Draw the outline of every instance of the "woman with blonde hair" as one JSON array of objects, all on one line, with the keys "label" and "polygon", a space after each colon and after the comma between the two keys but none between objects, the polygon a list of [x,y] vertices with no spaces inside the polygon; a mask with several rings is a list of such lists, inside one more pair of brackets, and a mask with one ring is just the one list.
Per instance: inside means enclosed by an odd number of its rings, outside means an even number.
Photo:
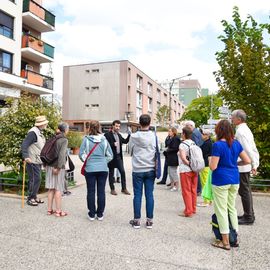
[{"label": "woman with blonde hair", "polygon": [[170,180],[170,187],[171,191],[176,191],[178,190],[179,182],[179,178],[177,173],[177,169],[179,164],[178,159],[178,155],[177,155],[179,148],[180,143],[180,139],[177,135],[177,129],[173,127],[170,127],[168,133],[169,138],[166,150],[164,152],[165,158],[166,156],[166,161],[168,165],[168,172]]},{"label": "woman with blonde hair", "polygon": [[[88,217],[90,221],[94,221],[96,217],[99,221],[103,220],[103,216],[105,208],[105,189],[106,181],[108,174],[108,168],[107,163],[113,159],[113,154],[110,146],[106,139],[100,132],[100,125],[98,121],[91,121],[89,124],[89,135],[85,136],[80,148],[79,158],[84,162],[86,159],[85,176],[87,187],[87,195]],[[97,209],[95,201],[95,193],[97,188]]]}]

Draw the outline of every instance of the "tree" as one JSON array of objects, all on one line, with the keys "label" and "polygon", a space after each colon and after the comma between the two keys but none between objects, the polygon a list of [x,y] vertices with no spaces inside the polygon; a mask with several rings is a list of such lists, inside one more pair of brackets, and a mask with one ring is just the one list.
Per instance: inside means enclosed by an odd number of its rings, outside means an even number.
[{"label": "tree", "polygon": [[156,114],[156,118],[161,126],[163,127],[167,127],[168,125],[169,120],[170,116],[170,108],[166,105],[162,105],[164,106],[161,106],[158,110]]},{"label": "tree", "polygon": [[15,99],[11,98],[6,100],[6,104],[8,108],[4,115],[0,117],[0,140],[1,144],[0,151],[0,164],[2,163],[6,166],[11,166],[14,170],[18,172],[22,161],[21,150],[21,144],[27,133],[30,128],[34,125],[35,121],[35,117],[39,115],[45,115],[49,122],[47,129],[45,131],[45,136],[52,135],[55,131],[58,124],[61,116],[60,111],[60,107],[48,101],[43,98],[34,98],[30,96],[23,95],[20,99]]},{"label": "tree", "polygon": [[209,95],[210,96],[201,97],[193,100],[187,108],[182,116],[178,121],[179,122],[186,120],[191,120],[195,122],[196,126],[200,126],[204,124],[207,124],[207,120],[210,119],[211,113],[211,100],[213,97],[212,103],[212,115],[213,119],[218,119],[218,113],[219,115],[218,108],[223,105],[222,104],[222,99],[216,95],[211,96]]},{"label": "tree", "polygon": [[269,40],[270,28],[270,24],[258,24],[250,14],[244,22],[240,18],[238,7],[234,7],[233,12],[233,22],[231,24],[224,20],[222,22],[224,29],[224,34],[218,38],[225,44],[224,50],[216,53],[216,59],[220,67],[218,71],[214,72],[215,77],[220,89],[219,93],[231,109],[243,109],[247,114],[248,118],[247,122],[254,135],[257,146],[260,153],[260,164],[259,171],[263,177],[270,177],[270,142],[268,138],[270,138],[270,47],[264,43],[264,40]]}]

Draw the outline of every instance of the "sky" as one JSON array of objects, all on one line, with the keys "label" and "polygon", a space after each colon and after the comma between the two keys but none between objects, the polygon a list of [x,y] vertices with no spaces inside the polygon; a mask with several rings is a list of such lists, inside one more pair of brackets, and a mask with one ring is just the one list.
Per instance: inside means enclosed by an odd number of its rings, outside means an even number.
[{"label": "sky", "polygon": [[[53,64],[53,76],[55,80],[54,90],[58,95],[62,95],[62,80],[63,66],[67,65],[92,63],[108,61],[128,60],[153,79],[159,81],[168,80],[192,73],[191,79],[198,79],[202,87],[214,92],[218,90],[213,73],[219,68],[216,62],[215,53],[223,49],[223,44],[217,37],[223,33],[222,20],[232,21],[233,6],[238,6],[243,20],[250,14],[259,22],[269,23],[270,7],[268,1],[264,0],[233,0],[190,0],[186,1],[180,0],[169,0],[165,1],[155,0],[94,0],[43,0],[43,6],[56,15],[56,23],[55,32],[50,32],[43,35],[44,40],[55,47],[55,60]],[[46,64],[43,70],[47,70]]]}]

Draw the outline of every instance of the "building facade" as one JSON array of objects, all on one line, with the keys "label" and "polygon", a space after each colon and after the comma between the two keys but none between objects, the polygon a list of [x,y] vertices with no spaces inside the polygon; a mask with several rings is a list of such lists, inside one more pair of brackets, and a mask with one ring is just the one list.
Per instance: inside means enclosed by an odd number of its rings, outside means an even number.
[{"label": "building facade", "polygon": [[[128,123],[138,123],[139,116],[145,112],[151,115],[153,125],[158,125],[156,114],[159,108],[164,105],[169,106],[169,92],[143,72],[127,60],[119,61],[97,63],[81,65],[65,66],[63,77],[63,119],[79,129],[81,131],[85,130],[85,123],[92,119],[99,120],[105,126],[111,124],[113,120],[117,119],[121,120],[123,124]],[[177,98],[172,97],[171,104],[171,112],[172,124],[181,117],[184,111],[185,107]]]},{"label": "building facade", "polygon": [[[173,86],[172,87],[172,94],[173,96],[178,98],[185,106],[188,106],[191,102],[194,99],[198,98],[202,96],[202,91],[201,86],[198,80],[194,79],[190,79],[186,80],[177,80],[175,81]],[[165,89],[169,90],[170,86],[170,81],[164,81],[160,83]]]},{"label": "building facade", "polygon": [[52,94],[53,88],[53,79],[47,76],[40,74],[41,64],[52,62],[54,57],[54,47],[42,40],[42,33],[55,30],[55,16],[43,7],[41,0],[1,0],[0,11],[0,106],[5,107],[5,98],[10,97],[15,97],[19,98],[22,92],[28,92],[34,95],[48,94]]}]

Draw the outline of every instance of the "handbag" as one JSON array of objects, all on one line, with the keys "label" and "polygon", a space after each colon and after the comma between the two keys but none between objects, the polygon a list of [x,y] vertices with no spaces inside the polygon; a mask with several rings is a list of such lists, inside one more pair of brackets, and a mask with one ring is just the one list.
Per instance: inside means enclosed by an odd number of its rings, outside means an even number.
[{"label": "handbag", "polygon": [[68,157],[67,163],[68,161],[68,167],[67,172],[71,172],[75,170],[75,166],[72,160],[68,154],[67,158]]},{"label": "handbag", "polygon": [[155,133],[156,141],[156,146],[155,161],[155,174],[157,179],[159,179],[161,176],[161,161],[159,149],[158,144],[158,140],[156,135]]},{"label": "handbag", "polygon": [[84,175],[85,175],[85,169],[87,161],[90,156],[98,145],[100,143],[96,143],[91,150],[87,156],[85,160],[81,169],[81,174]]},{"label": "handbag", "polygon": [[213,199],[212,186],[211,182],[212,184],[212,172],[213,171],[209,170],[208,178],[206,183],[202,191],[202,196],[204,200],[212,201]]}]

